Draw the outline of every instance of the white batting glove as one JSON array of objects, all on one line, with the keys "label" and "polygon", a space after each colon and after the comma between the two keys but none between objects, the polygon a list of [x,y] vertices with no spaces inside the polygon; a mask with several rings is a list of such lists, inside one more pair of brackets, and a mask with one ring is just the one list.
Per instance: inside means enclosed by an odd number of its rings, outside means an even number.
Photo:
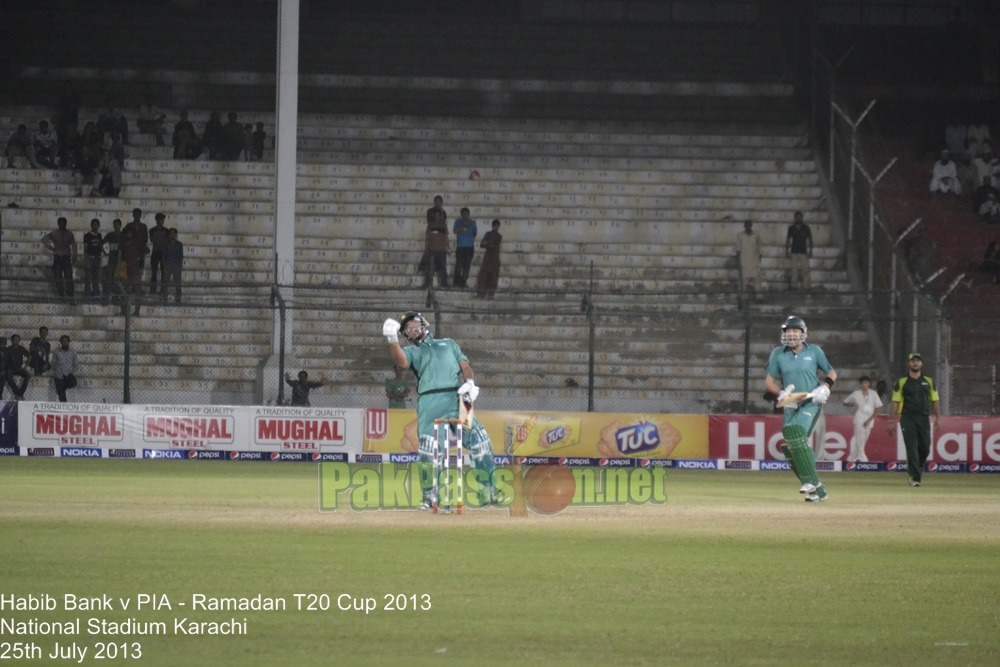
[{"label": "white batting glove", "polygon": [[390,318],[391,319],[386,319],[383,325],[383,336],[385,336],[389,344],[398,344],[398,333],[400,329],[400,324],[397,320]]},{"label": "white batting glove", "polygon": [[465,398],[469,403],[474,403],[478,396],[480,390],[475,384],[473,380],[469,379],[457,390],[457,393]]},{"label": "white batting glove", "polygon": [[782,389],[778,395],[776,399],[776,403],[778,403],[787,396],[794,392],[795,386],[791,384]]},{"label": "white batting glove", "polygon": [[821,404],[825,404],[828,400],[830,396],[830,387],[824,383],[810,393],[810,397],[814,403]]}]

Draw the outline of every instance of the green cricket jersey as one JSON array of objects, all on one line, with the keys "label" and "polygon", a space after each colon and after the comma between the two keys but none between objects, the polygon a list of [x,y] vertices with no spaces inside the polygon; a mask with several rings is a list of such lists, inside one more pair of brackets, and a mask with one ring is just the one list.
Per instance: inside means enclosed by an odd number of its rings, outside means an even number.
[{"label": "green cricket jersey", "polygon": [[901,378],[895,383],[891,400],[895,403],[900,403],[900,414],[909,415],[930,415],[932,408],[932,403],[940,400],[932,379],[924,375],[916,379],[908,376]]},{"label": "green cricket jersey", "polygon": [[428,333],[422,342],[402,348],[417,379],[417,392],[422,395],[436,390],[453,389],[457,390],[464,381],[459,362],[468,360],[456,342],[451,339],[436,340]]},{"label": "green cricket jersey", "polygon": [[817,345],[805,343],[798,354],[792,352],[791,348],[784,346],[777,347],[772,351],[765,369],[767,374],[772,377],[780,380],[783,387],[794,385],[796,391],[802,391],[809,392],[819,386],[820,382],[816,370],[820,370],[828,374],[833,370],[822,349]]}]

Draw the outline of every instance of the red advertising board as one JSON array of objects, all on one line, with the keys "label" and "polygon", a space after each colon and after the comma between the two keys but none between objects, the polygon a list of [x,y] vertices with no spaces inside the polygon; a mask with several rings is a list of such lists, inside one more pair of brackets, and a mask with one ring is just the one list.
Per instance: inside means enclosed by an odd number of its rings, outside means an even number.
[{"label": "red advertising board", "polygon": [[[738,416],[713,415],[709,417],[709,457],[717,459],[749,459],[768,460],[784,458],[778,449],[783,442],[781,434],[782,415]],[[930,460],[941,462],[983,463],[1000,463],[1000,418],[986,417],[942,417],[939,428],[934,430]],[[902,437],[898,427],[894,437],[887,434],[888,416],[878,416],[865,449],[869,461],[901,461],[906,459]],[[823,448],[824,460],[847,460],[854,429],[852,415],[826,415],[826,436]]]}]

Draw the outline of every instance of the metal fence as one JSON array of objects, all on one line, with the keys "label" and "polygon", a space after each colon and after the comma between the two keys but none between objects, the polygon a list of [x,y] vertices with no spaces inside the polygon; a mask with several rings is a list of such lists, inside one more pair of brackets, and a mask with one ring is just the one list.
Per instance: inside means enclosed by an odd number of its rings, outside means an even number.
[{"label": "metal fence", "polygon": [[[903,350],[919,349],[942,387],[947,387],[947,328],[934,310],[887,309],[872,316],[867,294],[763,292],[760,304],[726,291],[658,294],[501,292],[491,301],[465,291],[387,290],[186,284],[182,305],[165,304],[157,297],[141,296],[141,315],[133,315],[135,303],[59,302],[35,283],[13,280],[3,279],[2,336],[19,331],[26,347],[40,325],[48,327],[53,345],[66,332],[83,359],[79,386],[70,392],[70,400],[164,404],[218,404],[259,405],[289,403],[292,390],[283,378],[303,370],[325,385],[310,392],[312,406],[386,407],[386,383],[395,376],[381,328],[384,319],[412,309],[424,312],[436,337],[453,337],[468,356],[482,388],[481,409],[552,410],[657,413],[766,413],[771,407],[763,398],[766,359],[779,340],[781,323],[789,313],[807,318],[811,341],[822,346],[845,383],[838,386],[847,392],[862,373],[890,384],[896,376],[883,370],[870,342],[871,330],[884,331]],[[54,382],[45,375],[32,378],[28,398],[56,401]],[[920,294],[899,292],[898,301],[921,300]],[[415,405],[416,386],[407,372],[411,390],[409,406]],[[831,403],[830,412],[843,411]]]}]

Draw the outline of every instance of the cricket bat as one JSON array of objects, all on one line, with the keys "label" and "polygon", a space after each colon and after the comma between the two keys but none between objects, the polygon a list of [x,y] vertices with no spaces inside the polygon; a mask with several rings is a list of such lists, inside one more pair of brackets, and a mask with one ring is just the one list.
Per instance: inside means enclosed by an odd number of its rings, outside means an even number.
[{"label": "cricket bat", "polygon": [[811,392],[794,392],[783,397],[780,401],[776,403],[776,406],[780,408],[790,404],[800,402],[811,396]]},{"label": "cricket bat", "polygon": [[465,396],[460,396],[459,415],[459,419],[464,429],[472,429],[474,410],[472,402],[466,400]]}]

